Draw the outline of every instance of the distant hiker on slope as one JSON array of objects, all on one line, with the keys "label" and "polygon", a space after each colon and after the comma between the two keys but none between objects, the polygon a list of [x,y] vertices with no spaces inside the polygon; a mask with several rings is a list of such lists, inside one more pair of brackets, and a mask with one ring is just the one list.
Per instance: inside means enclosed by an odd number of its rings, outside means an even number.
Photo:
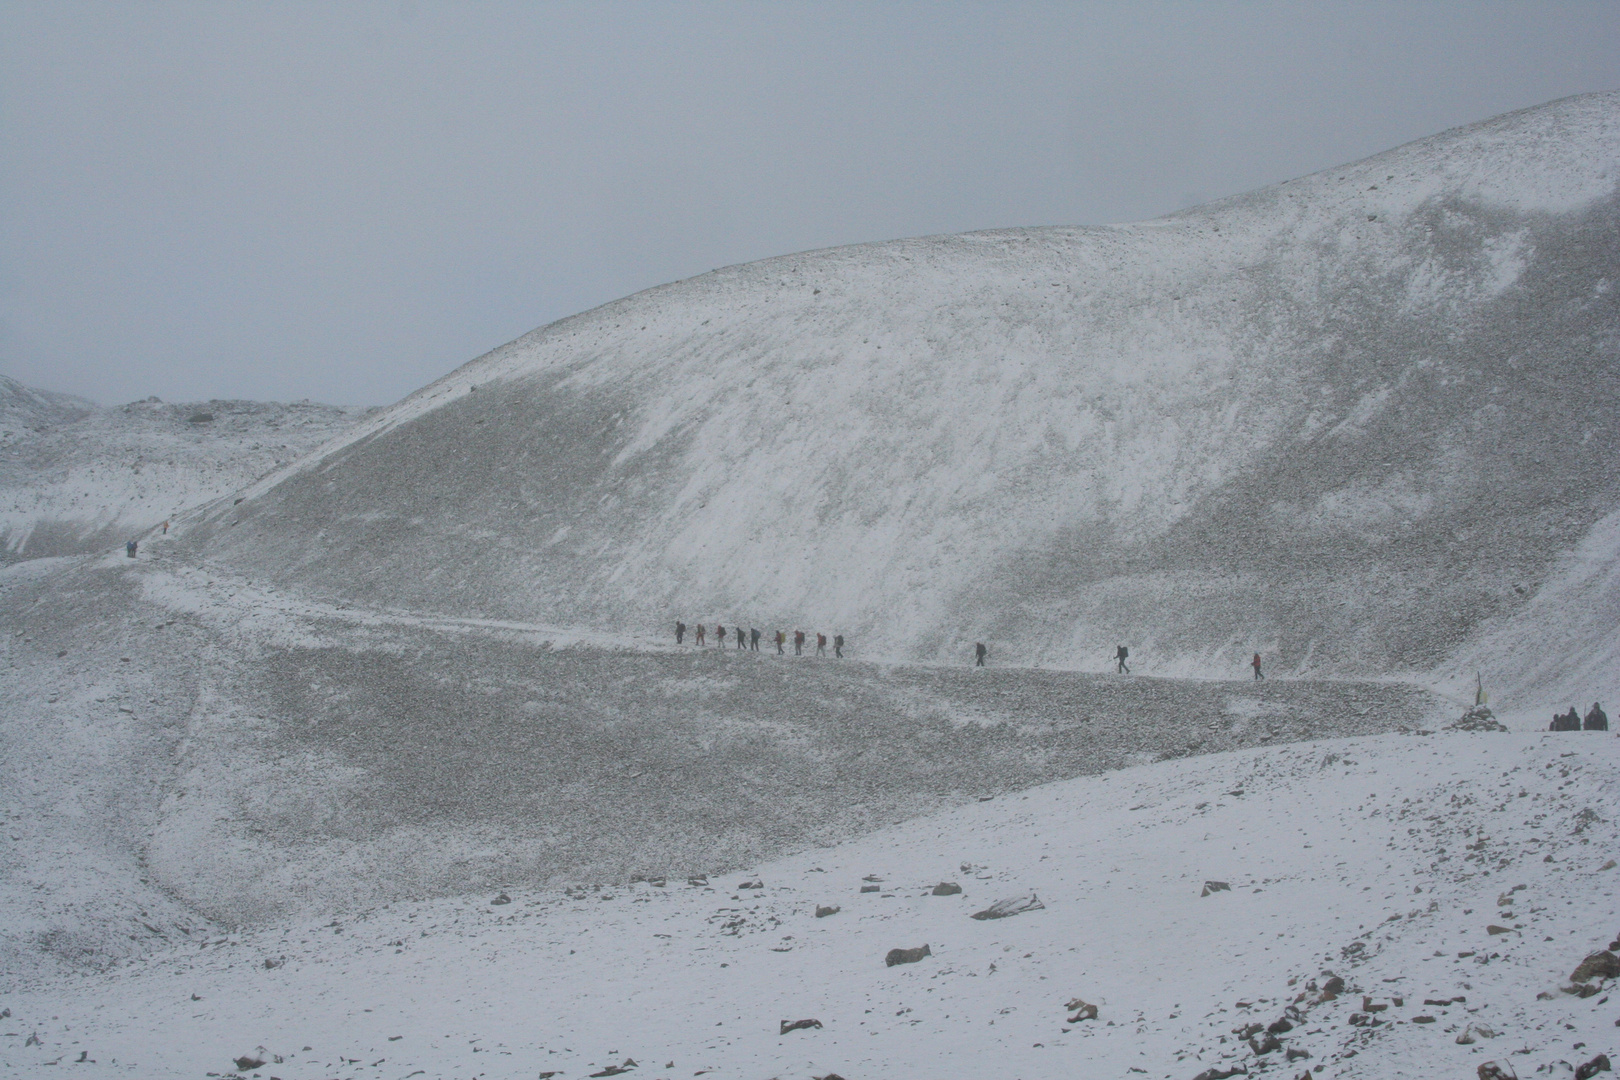
[{"label": "distant hiker on slope", "polygon": [[817,643],[816,654],[819,657],[824,657],[827,641],[825,634],[818,632],[816,636]]},{"label": "distant hiker on slope", "polygon": [[801,630],[796,630],[794,634],[795,656],[801,656],[806,637],[805,632]]},{"label": "distant hiker on slope", "polygon": [[1549,726],[1549,731],[1567,731],[1580,730],[1579,715],[1573,706],[1567,713],[1556,714]]},{"label": "distant hiker on slope", "polygon": [[129,558],[136,558],[138,544],[136,540],[131,540],[126,543],[126,556]]},{"label": "distant hiker on slope", "polygon": [[723,624],[717,624],[716,629],[716,633],[717,647],[724,649],[726,636],[726,630]]},{"label": "distant hiker on slope", "polygon": [[986,646],[981,642],[976,644],[975,649],[976,662],[975,667],[984,667],[988,651]]},{"label": "distant hiker on slope", "polygon": [[[745,635],[743,628],[739,626],[734,626],[734,638],[737,650],[743,650],[746,648]],[[755,635],[757,638],[757,631]]]},{"label": "distant hiker on slope", "polygon": [[786,639],[785,633],[780,630],[775,632],[774,642],[775,640],[776,650],[778,655],[785,655],[783,647]]},{"label": "distant hiker on slope", "polygon": [[1261,668],[1262,662],[1260,654],[1258,652],[1254,654],[1250,664],[1253,669],[1254,675],[1254,681],[1260,681],[1264,679]]},{"label": "distant hiker on slope", "polygon": [[678,645],[683,643],[684,637],[687,627],[683,622],[677,621],[675,628],[675,634]]},{"label": "distant hiker on slope", "polygon": [[1123,645],[1119,645],[1116,649],[1116,673],[1122,673],[1129,674],[1130,670],[1126,661],[1130,652],[1127,647]]},{"label": "distant hiker on slope", "polygon": [[1594,702],[1584,721],[1584,729],[1590,731],[1608,731],[1608,718],[1602,710],[1598,702]]},{"label": "distant hiker on slope", "polygon": [[695,628],[695,642],[697,646],[701,647],[705,646],[705,628],[703,624],[698,624]]},{"label": "distant hiker on slope", "polygon": [[761,635],[761,631],[756,628],[750,628],[749,641],[750,639],[750,650],[754,652],[759,651],[759,642]]},{"label": "distant hiker on slope", "polygon": [[834,653],[836,658],[842,658],[842,650],[844,643],[844,639],[843,635],[836,635],[833,642],[834,646]]}]

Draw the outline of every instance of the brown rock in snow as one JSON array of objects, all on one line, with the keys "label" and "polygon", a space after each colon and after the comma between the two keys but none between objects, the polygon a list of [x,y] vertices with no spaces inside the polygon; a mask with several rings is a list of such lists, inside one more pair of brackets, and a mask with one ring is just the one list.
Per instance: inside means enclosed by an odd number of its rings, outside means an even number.
[{"label": "brown rock in snow", "polygon": [[929,944],[925,944],[919,948],[905,949],[898,948],[890,950],[886,955],[885,962],[887,966],[891,967],[902,964],[914,963],[932,954]]},{"label": "brown rock in snow", "polygon": [[930,895],[941,896],[958,895],[963,891],[960,885],[956,883],[946,882],[940,882],[933,887]]},{"label": "brown rock in snow", "polygon": [[1594,978],[1605,979],[1620,976],[1620,959],[1615,953],[1605,950],[1590,954],[1581,962],[1570,976],[1572,982],[1584,983]]},{"label": "brown rock in snow", "polygon": [[1478,1080],[1518,1080],[1517,1075],[1510,1064],[1504,1061],[1494,1061],[1481,1064],[1477,1070]]}]

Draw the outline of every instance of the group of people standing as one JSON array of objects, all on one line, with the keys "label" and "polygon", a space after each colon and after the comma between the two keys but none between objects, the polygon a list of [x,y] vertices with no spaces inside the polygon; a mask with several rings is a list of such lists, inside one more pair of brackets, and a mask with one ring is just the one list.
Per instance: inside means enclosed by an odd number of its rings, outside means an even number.
[{"label": "group of people standing", "polygon": [[[750,628],[746,631],[740,626],[733,626],[729,632],[736,650],[758,651],[762,634],[758,628]],[[675,625],[676,644],[684,644],[687,633],[691,630],[695,645],[705,648],[708,644],[708,631],[702,623],[690,628],[683,622],[677,621]],[[795,656],[803,656],[807,642],[807,633],[796,629],[791,636]],[[726,647],[728,628],[722,624],[716,624],[713,628],[714,646],[721,649]],[[785,655],[785,646],[790,637],[783,631],[777,629],[771,639],[778,655]],[[816,656],[825,656],[829,640],[825,634],[816,632]],[[842,634],[833,636],[831,643],[836,658],[843,658],[844,638]]]},{"label": "group of people standing", "polygon": [[[1583,731],[1583,722],[1575,707],[1571,706],[1567,713],[1555,715],[1548,730],[1553,731]],[[1584,730],[1593,731],[1608,731],[1608,719],[1598,703],[1594,702],[1584,719]]]}]

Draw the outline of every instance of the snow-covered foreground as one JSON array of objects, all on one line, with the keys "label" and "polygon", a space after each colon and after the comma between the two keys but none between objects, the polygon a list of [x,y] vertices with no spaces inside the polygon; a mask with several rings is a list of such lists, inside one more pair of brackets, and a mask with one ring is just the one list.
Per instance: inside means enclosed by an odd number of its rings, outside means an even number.
[{"label": "snow-covered foreground", "polygon": [[[8,1075],[30,1075],[49,1062],[60,1077],[229,1075],[244,1055],[260,1077],[585,1077],[617,1066],[638,1077],[1161,1077],[1178,1080],[1240,1065],[1286,1077],[1471,1077],[1485,1060],[1507,1060],[1520,1076],[1569,1075],[1572,1066],[1615,1049],[1617,1003],[1561,993],[1577,963],[1614,937],[1620,747],[1609,734],[1381,735],[1213,755],[1071,780],[951,811],[703,884],[618,883],[391,905],[344,921],[300,923],[204,940],[98,976],[71,977],[7,996],[0,1062]],[[997,921],[970,918],[996,900],[1034,892],[1045,907]],[[1279,1047],[1259,1056],[1234,1030],[1287,1019]],[[888,950],[929,945],[931,956],[888,968]],[[1098,1018],[1069,1021],[1075,997],[1098,1006]],[[1320,1000],[1332,974],[1348,985],[1334,1000]],[[814,1019],[821,1025],[781,1034],[782,1022]],[[938,882],[960,883],[961,895],[931,895]]]}]

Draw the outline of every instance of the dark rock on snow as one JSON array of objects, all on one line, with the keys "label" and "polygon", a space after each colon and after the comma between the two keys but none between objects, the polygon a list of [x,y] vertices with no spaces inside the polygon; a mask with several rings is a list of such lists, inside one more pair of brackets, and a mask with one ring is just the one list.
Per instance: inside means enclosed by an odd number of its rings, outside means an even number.
[{"label": "dark rock on snow", "polygon": [[959,884],[948,882],[940,882],[934,886],[931,891],[931,895],[938,896],[945,896],[961,894],[963,890]]},{"label": "dark rock on snow", "polygon": [[1203,886],[1201,897],[1206,897],[1216,892],[1223,891],[1230,891],[1231,887],[1229,883],[1222,881],[1206,881]]},{"label": "dark rock on snow", "polygon": [[797,1030],[820,1029],[824,1026],[819,1020],[811,1018],[794,1021],[781,1020],[780,1025],[779,1036]]},{"label": "dark rock on snow", "polygon": [[1594,978],[1604,979],[1620,977],[1620,958],[1614,953],[1606,950],[1589,954],[1572,973],[1570,977],[1572,982],[1584,983]]},{"label": "dark rock on snow", "polygon": [[836,905],[828,906],[822,905],[818,905],[815,910],[815,918],[822,918],[837,914],[841,911],[841,907]]},{"label": "dark rock on snow", "polygon": [[925,944],[919,948],[905,949],[898,948],[890,950],[887,954],[885,960],[886,966],[892,967],[901,964],[915,963],[932,954],[929,944]]},{"label": "dark rock on snow", "polygon": [[998,900],[985,910],[975,913],[971,917],[977,920],[998,919],[1012,916],[1030,911],[1044,909],[1044,905],[1034,893]]}]

